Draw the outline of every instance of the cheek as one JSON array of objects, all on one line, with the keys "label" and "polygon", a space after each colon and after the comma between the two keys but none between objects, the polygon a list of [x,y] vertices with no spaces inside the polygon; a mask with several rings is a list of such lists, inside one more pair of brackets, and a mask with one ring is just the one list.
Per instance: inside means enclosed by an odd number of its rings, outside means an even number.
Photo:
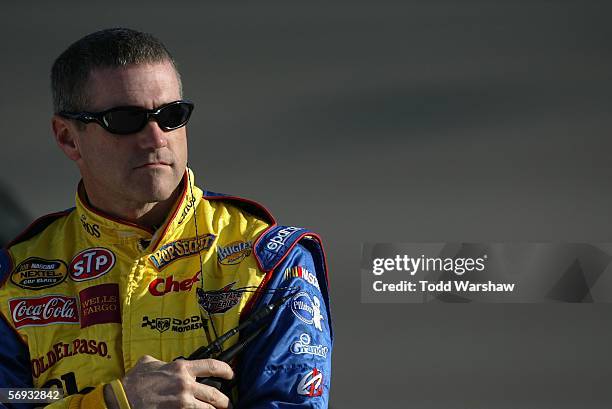
[{"label": "cheek", "polygon": [[172,139],[172,150],[175,156],[175,160],[180,164],[183,165],[186,163],[188,154],[187,137],[184,130],[180,135],[176,135],[176,137]]},{"label": "cheek", "polygon": [[126,162],[126,153],[122,146],[119,146],[116,141],[96,135],[88,135],[87,139],[83,139],[80,147],[83,164],[92,170],[106,174],[111,174],[120,172]]}]

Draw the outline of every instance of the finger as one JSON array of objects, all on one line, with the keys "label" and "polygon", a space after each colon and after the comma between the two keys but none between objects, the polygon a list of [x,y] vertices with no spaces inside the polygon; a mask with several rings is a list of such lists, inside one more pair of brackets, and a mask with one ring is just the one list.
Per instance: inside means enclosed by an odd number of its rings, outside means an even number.
[{"label": "finger", "polygon": [[217,389],[213,387],[196,383],[193,389],[194,397],[198,400],[209,404],[218,409],[226,409],[230,407],[230,402],[228,397]]},{"label": "finger", "polygon": [[149,355],[144,355],[137,361],[136,365],[143,363],[142,364],[153,362],[160,362],[157,359]]},{"label": "finger", "polygon": [[219,377],[225,379],[231,379],[234,377],[234,373],[231,367],[227,363],[213,359],[204,359],[200,360],[186,361],[186,368],[191,375],[195,377]]}]

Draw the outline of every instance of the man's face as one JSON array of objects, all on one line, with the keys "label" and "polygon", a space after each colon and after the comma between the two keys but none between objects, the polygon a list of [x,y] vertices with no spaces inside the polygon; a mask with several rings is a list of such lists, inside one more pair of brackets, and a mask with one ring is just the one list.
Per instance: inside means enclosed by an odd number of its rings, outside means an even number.
[{"label": "man's face", "polygon": [[[187,140],[185,127],[166,132],[161,130],[155,121],[151,120],[140,132],[128,135],[119,135],[111,134],[96,123],[87,124],[85,129],[77,132],[76,144],[80,158],[76,159],[89,197],[99,203],[105,203],[109,201],[123,202],[137,206],[141,204],[159,202],[169,198],[178,185],[184,173],[187,160]],[[119,106],[134,106],[150,109],[156,108],[164,104],[181,99],[179,84],[173,66],[168,62],[150,64],[134,65],[117,68],[98,69],[90,73],[87,89],[89,104],[86,110],[96,112]]]}]

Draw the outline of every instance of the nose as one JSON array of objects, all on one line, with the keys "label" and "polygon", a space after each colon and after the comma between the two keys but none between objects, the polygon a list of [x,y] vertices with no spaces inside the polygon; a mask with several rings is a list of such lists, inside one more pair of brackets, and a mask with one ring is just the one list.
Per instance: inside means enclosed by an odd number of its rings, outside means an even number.
[{"label": "nose", "polygon": [[168,133],[163,131],[158,125],[156,121],[150,120],[147,124],[141,131],[139,137],[139,144],[141,148],[146,149],[157,149],[165,147],[168,145],[168,141],[167,137]]}]

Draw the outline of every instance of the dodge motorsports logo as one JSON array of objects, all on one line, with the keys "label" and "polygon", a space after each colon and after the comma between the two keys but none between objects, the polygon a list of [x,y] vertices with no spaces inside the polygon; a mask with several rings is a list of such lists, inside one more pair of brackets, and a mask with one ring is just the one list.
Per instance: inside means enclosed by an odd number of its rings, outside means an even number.
[{"label": "dodge motorsports logo", "polygon": [[201,317],[196,315],[183,319],[168,317],[150,318],[147,316],[143,316],[141,327],[147,327],[152,330],[156,330],[162,333],[168,331],[181,333],[198,329],[203,328],[203,323]]}]

